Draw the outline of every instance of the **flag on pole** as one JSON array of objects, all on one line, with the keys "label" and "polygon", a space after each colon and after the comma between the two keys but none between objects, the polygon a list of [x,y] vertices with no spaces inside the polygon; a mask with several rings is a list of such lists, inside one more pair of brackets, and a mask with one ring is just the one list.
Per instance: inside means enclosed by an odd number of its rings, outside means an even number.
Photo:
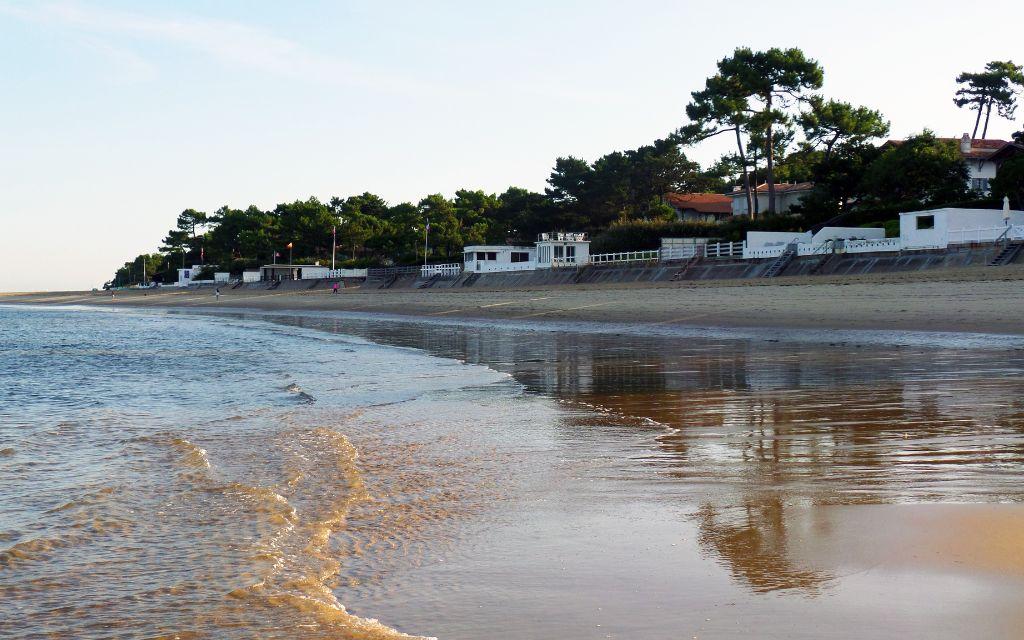
[{"label": "flag on pole", "polygon": [[274,255],[275,259],[276,258],[281,256],[280,252],[275,252]]},{"label": "flag on pole", "polygon": [[201,247],[200,258],[201,256],[201,263],[203,263],[205,262],[204,253],[204,247]]},{"label": "flag on pole", "polygon": [[286,248],[291,249],[293,248],[293,244],[294,243],[290,242],[286,245]]}]

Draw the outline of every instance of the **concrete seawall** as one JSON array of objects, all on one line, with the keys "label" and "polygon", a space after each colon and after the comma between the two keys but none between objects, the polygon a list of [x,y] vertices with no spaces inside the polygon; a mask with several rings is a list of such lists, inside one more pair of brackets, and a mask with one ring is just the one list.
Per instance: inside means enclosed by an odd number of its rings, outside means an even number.
[{"label": "concrete seawall", "polygon": [[[579,268],[477,274],[462,274],[454,279],[429,282],[423,279],[407,277],[394,282],[388,289],[428,286],[432,288],[467,287],[494,289],[526,288],[540,286],[584,284],[626,284],[636,282],[694,281],[760,278],[775,259],[749,260],[723,260],[705,259],[693,264],[679,263],[653,263],[636,266],[603,266],[589,265]],[[805,256],[796,258],[776,277],[826,275],[862,275],[876,273],[906,272],[985,265],[989,263],[999,250],[992,245],[945,250],[892,253],[832,254],[825,256]],[[384,282],[368,282],[366,288],[379,288]],[[1016,262],[1024,261],[1024,256],[1018,256]]]}]

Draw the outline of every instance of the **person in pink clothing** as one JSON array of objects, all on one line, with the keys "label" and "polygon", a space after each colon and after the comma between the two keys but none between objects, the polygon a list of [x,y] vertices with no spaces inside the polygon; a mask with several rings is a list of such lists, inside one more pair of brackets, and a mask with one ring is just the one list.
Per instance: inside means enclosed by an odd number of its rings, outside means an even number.
[{"label": "person in pink clothing", "polygon": [[339,289],[339,284],[336,282],[333,284],[332,291],[333,294],[337,294]]}]

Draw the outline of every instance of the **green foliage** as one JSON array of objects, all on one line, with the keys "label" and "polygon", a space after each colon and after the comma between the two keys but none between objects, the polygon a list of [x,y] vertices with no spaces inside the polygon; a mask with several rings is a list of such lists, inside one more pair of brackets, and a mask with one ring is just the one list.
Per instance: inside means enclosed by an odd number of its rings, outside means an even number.
[{"label": "green foliage", "polygon": [[1012,209],[1024,209],[1024,156],[1018,156],[1003,163],[996,177],[990,181],[991,195],[999,201],[1004,197],[1009,197]]},{"label": "green foliage", "polygon": [[972,137],[977,139],[977,130],[984,115],[984,126],[981,137],[985,139],[992,110],[995,106],[998,115],[1009,120],[1013,118],[1016,109],[1018,88],[1024,86],[1024,69],[1010,61],[993,61],[986,64],[985,70],[981,72],[963,72],[957,76],[956,81],[960,86],[957,90],[953,102],[959,107],[977,111]]},{"label": "green foliage", "polygon": [[909,206],[934,206],[966,198],[968,194],[967,185],[968,171],[955,142],[938,140],[930,131],[926,131],[899,144],[888,147],[866,169],[860,188],[865,200],[870,203],[905,203]]},{"label": "green foliage", "polygon": [[833,100],[826,100],[819,96],[814,96],[808,101],[809,109],[798,116],[798,120],[810,147],[824,147],[824,160],[830,160],[834,152],[842,153],[844,147],[858,148],[871,140],[887,136],[891,128],[880,112],[861,106],[856,107],[850,103]]}]

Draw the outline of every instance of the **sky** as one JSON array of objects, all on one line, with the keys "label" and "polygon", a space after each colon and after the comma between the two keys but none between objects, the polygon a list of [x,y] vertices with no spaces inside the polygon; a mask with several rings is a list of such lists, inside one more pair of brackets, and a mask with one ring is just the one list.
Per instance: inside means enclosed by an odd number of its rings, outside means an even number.
[{"label": "sky", "polygon": [[[824,95],[879,109],[892,123],[892,138],[929,128],[944,136],[959,136],[973,125],[972,114],[954,107],[955,75],[997,59],[1024,62],[1024,44],[1011,34],[1024,20],[1024,1],[988,0],[980,13],[947,1],[772,2],[604,1],[438,2],[226,0],[222,1],[0,0],[0,292],[99,288],[126,259],[156,249],[179,212],[189,207],[210,212],[224,205],[271,208],[278,202],[373,192],[394,203],[464,188],[501,192],[511,185],[542,190],[556,157],[571,155],[588,159],[646,144],[685,125],[685,105],[721,59],[737,48],[800,47],[825,69]],[[712,141],[686,151],[689,156],[707,165],[727,149],[727,141]],[[1024,126],[1022,108],[1016,123],[995,119],[988,136],[1005,138]]]}]

